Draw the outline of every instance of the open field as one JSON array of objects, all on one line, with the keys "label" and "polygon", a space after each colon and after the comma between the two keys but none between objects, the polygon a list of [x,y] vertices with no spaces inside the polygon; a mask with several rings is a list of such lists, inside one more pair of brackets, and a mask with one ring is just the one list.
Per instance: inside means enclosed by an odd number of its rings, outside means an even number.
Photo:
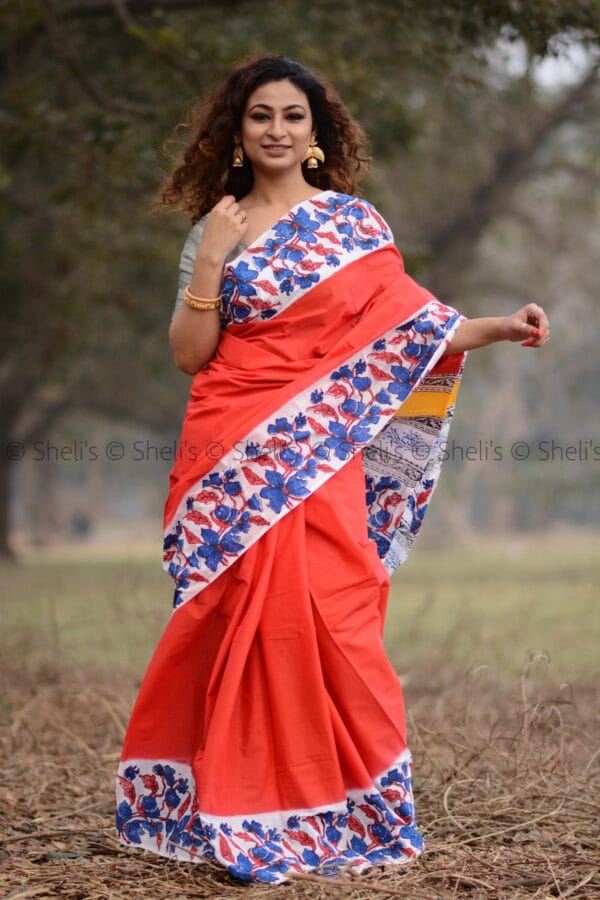
[{"label": "open field", "polygon": [[314,876],[275,888],[243,885],[212,866],[176,863],[117,846],[113,826],[113,782],[124,728],[144,667],[170,613],[171,584],[156,552],[95,558],[85,553],[38,552],[21,565],[0,568],[2,603],[2,661],[0,665],[0,808],[2,815],[0,894],[8,897],[139,898],[319,897],[492,898],[600,897],[598,854],[598,614],[594,608],[600,563],[595,536],[483,540],[443,552],[419,546],[395,578],[386,627],[386,646],[405,686],[419,815],[428,848],[416,865],[406,870],[374,869],[367,875],[331,882]]},{"label": "open field", "polygon": [[[600,537],[584,533],[579,535],[483,539],[450,549],[432,549],[425,540],[415,545],[406,564],[394,576],[386,624],[386,646],[403,679],[424,664],[455,664],[460,671],[474,664],[490,666],[501,677],[519,672],[529,652],[549,654],[554,670],[564,680],[600,671],[598,648],[600,621],[596,608],[600,569]],[[172,582],[161,566],[159,540],[156,545],[110,551],[83,547],[26,553],[23,566],[0,566],[0,590],[4,641],[28,666],[56,659],[75,664],[127,668],[140,674],[171,613]]]}]

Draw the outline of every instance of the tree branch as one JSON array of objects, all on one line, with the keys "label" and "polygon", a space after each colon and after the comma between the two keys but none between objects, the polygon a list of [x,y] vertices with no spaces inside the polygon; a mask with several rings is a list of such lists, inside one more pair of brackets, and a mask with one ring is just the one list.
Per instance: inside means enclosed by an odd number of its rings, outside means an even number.
[{"label": "tree branch", "polygon": [[432,235],[429,241],[432,258],[429,282],[433,292],[440,291],[447,297],[453,290],[448,284],[448,271],[459,272],[466,267],[480,236],[498,212],[501,202],[506,195],[531,169],[537,152],[552,133],[573,117],[581,104],[588,96],[597,80],[598,66],[596,65],[588,73],[549,113],[545,115],[524,140],[512,139],[498,150],[490,175],[473,188],[458,211]]},{"label": "tree branch", "polygon": [[546,247],[548,251],[554,251],[558,250],[556,236],[548,233],[545,227],[545,223],[535,218],[534,214],[530,210],[517,206],[502,205],[498,210],[497,215],[500,219],[504,218],[513,221],[522,228],[528,231],[538,243]]},{"label": "tree branch", "polygon": [[198,67],[193,63],[188,61],[183,57],[176,55],[167,48],[157,44],[150,33],[133,19],[129,7],[133,5],[122,0],[111,0],[111,4],[117,17],[122,24],[126,33],[140,41],[148,50],[167,63],[169,68],[178,70],[191,80],[196,88],[198,84]]},{"label": "tree branch", "polygon": [[18,429],[14,438],[28,447],[35,441],[44,438],[62,415],[73,407],[73,392],[66,391],[60,397],[48,402],[34,413],[27,425]]},{"label": "tree branch", "polygon": [[40,7],[53,50],[58,60],[76,81],[80,87],[90,98],[94,103],[103,108],[124,113],[148,116],[156,116],[156,109],[152,105],[133,102],[108,96],[91,76],[71,46],[64,31],[60,27],[56,18],[50,8],[51,4],[42,3]]},{"label": "tree branch", "polygon": [[[200,4],[198,0],[129,0],[128,6],[131,12],[140,15],[155,14],[162,11],[167,12],[190,9],[198,10],[200,5],[207,6],[206,0]],[[85,0],[68,5],[62,14],[62,18],[82,18],[106,16],[114,14],[114,6],[112,0]],[[212,0],[210,5],[223,8],[224,13],[236,5],[242,5],[246,0]]]}]

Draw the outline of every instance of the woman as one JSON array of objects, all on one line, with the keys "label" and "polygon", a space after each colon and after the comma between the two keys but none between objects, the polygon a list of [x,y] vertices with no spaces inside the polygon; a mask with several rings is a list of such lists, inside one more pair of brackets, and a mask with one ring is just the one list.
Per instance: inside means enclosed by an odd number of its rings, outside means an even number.
[{"label": "woman", "polygon": [[355,195],[357,179],[365,177],[364,135],[332,87],[294,60],[270,54],[238,67],[203,107],[197,133],[161,196],[166,203],[184,200],[194,223],[182,255],[179,295],[169,336],[177,366],[194,376],[165,508],[164,565],[175,581],[174,610],[146,672],[126,733],[117,782],[117,826],[120,842],[191,862],[213,859],[244,881],[281,882],[307,871],[333,877],[349,865],[356,873],[375,865],[408,863],[424,845],[415,818],[401,688],[382,641],[391,573],[403,562],[419,529],[441,467],[441,446],[447,435],[467,352],[498,340],[522,341],[522,346],[539,347],[548,340],[548,320],[540,307],[530,303],[511,316],[470,319],[436,299],[406,275],[389,227],[371,203]]}]

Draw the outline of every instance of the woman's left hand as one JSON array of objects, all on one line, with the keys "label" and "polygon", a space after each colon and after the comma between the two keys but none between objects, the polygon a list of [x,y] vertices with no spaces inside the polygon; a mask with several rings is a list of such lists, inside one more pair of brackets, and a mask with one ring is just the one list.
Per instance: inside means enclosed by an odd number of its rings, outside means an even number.
[{"label": "woman's left hand", "polygon": [[529,303],[510,316],[504,317],[503,327],[504,339],[515,342],[524,341],[520,346],[533,347],[539,347],[546,343],[550,337],[548,317],[540,306],[534,303]]}]

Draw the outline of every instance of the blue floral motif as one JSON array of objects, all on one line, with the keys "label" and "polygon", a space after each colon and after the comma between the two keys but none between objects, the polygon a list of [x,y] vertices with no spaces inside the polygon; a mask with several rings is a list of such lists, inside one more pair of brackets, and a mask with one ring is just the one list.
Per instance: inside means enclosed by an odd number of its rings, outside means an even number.
[{"label": "blue floral motif", "polygon": [[247,442],[245,449],[245,453],[247,458],[253,458],[259,456],[261,451],[258,442]]},{"label": "blue floral motif", "polygon": [[129,804],[123,800],[117,805],[116,812],[116,820],[117,830],[120,831],[125,823],[133,816],[133,812]]},{"label": "blue floral motif", "polygon": [[165,793],[165,801],[167,805],[171,808],[176,808],[181,802],[179,797],[177,793],[173,788],[169,788]]},{"label": "blue floral motif", "polygon": [[[276,269],[274,272],[274,276],[278,281],[283,282],[285,279],[291,286],[292,284],[291,280],[294,274],[293,269],[289,268],[283,268],[281,269]],[[282,289],[282,285],[280,283],[280,289]]]},{"label": "blue floral motif", "polygon": [[406,826],[400,830],[400,835],[404,840],[409,841],[416,850],[421,850],[424,844],[423,837],[414,826]]},{"label": "blue floral motif", "polygon": [[359,424],[348,427],[340,423],[334,421],[330,421],[329,426],[332,436],[325,439],[325,445],[334,451],[335,455],[342,460],[346,460],[351,454],[356,443],[363,443],[368,440],[369,434],[365,427]]},{"label": "blue floral motif", "polygon": [[269,486],[262,488],[260,492],[260,496],[268,500],[270,506],[278,515],[287,503],[290,497],[304,497],[310,494],[305,482],[305,475],[302,473],[292,474],[287,479],[280,473],[272,471],[267,471],[266,476]]},{"label": "blue floral motif", "polygon": [[[224,329],[230,324],[269,319],[276,315],[305,291],[309,290],[342,264],[346,253],[361,255],[392,242],[393,237],[386,223],[368,200],[332,191],[317,195],[286,215],[269,229],[260,246],[246,248],[242,255],[226,265],[222,287],[222,305],[221,324]],[[331,241],[332,229],[342,237],[341,241]]]},{"label": "blue floral motif", "polygon": [[[353,196],[341,193],[337,193],[328,199],[327,207],[327,211],[330,217],[343,210],[354,200]],[[366,201],[362,202],[366,204]]]},{"label": "blue floral motif", "polygon": [[414,370],[409,369],[398,365],[392,365],[391,370],[394,380],[388,384],[387,391],[401,399],[405,399],[412,388],[414,380]]},{"label": "blue floral motif", "polygon": [[[409,776],[399,775],[399,766],[393,767],[376,780],[370,792],[350,791],[347,797],[344,810],[334,809],[311,814],[303,811],[280,819],[278,828],[261,815],[236,821],[221,820],[218,825],[203,819],[198,806],[191,770],[148,761],[137,767],[123,765],[123,773],[137,769],[137,773],[131,781],[118,782],[115,822],[119,840],[123,844],[141,846],[148,850],[188,861],[216,860],[238,879],[246,882],[280,883],[292,872],[314,872],[325,877],[337,877],[342,867],[350,863],[375,865],[382,862],[407,862],[421,852],[423,843],[414,814]],[[180,794],[171,787],[162,795],[149,795],[147,780],[150,772],[166,780],[166,772],[177,787],[187,786]]]},{"label": "blue floral motif", "polygon": [[242,826],[247,832],[258,835],[259,837],[264,838],[264,830],[262,825],[258,821],[252,820],[245,820],[242,822]]},{"label": "blue floral motif", "polygon": [[244,547],[237,541],[233,529],[220,535],[217,531],[205,528],[201,530],[201,535],[205,543],[204,547],[199,548],[198,554],[206,560],[206,563],[211,570],[216,572],[219,564],[226,553],[234,554],[240,552]]},{"label": "blue floral motif", "polygon": [[342,365],[338,370],[333,372],[331,376],[332,380],[348,379],[352,379],[352,369],[347,365]]},{"label": "blue floral motif", "polygon": [[141,803],[144,815],[149,818],[154,817],[158,817],[160,814],[158,807],[157,802],[155,798],[151,796],[143,797]]},{"label": "blue floral motif", "polygon": [[258,275],[258,271],[249,267],[247,263],[244,261],[231,269],[229,273],[225,277],[223,283],[223,291],[229,292],[234,284],[238,292],[244,296],[254,296],[257,292],[254,282]]},{"label": "blue floral motif", "polygon": [[228,318],[241,320],[245,320],[253,310],[243,298],[254,297],[257,293],[255,281],[262,266],[255,263],[256,268],[251,268],[244,260],[231,267],[228,272],[224,275],[221,292],[222,302],[222,324],[226,325]]},{"label": "blue floral motif", "polygon": [[348,398],[342,402],[340,407],[341,411],[351,416],[356,418],[364,413],[367,407],[365,403],[352,398]]},{"label": "blue floral motif", "polygon": [[[444,336],[460,315],[451,308],[434,302],[410,323],[395,328],[330,373],[287,407],[281,409],[246,439],[241,461],[238,447],[201,480],[202,492],[196,486],[184,500],[182,513],[174,519],[164,541],[164,565],[176,584],[172,605],[175,609],[205,586],[246,549],[259,531],[270,527],[282,513],[295,506],[360,449],[367,448],[394,414],[394,408],[408,395],[425,372],[439,343],[431,338],[433,323],[441,323]],[[376,483],[367,479],[365,487],[368,510],[368,533],[384,562],[390,553],[394,534],[400,529],[413,537],[421,525],[435,479],[425,478],[414,495],[399,494],[400,483],[387,483],[379,477]],[[413,435],[400,440],[421,458],[429,449]],[[420,346],[417,325],[428,322],[424,343]]]},{"label": "blue floral motif", "polygon": [[291,424],[286,417],[280,417],[275,420],[275,423],[268,425],[267,430],[269,434],[275,434],[280,432],[284,432],[291,433],[293,428]]},{"label": "blue floral motif", "polygon": [[320,223],[312,219],[305,209],[299,208],[291,217],[289,221],[283,221],[275,224],[274,229],[277,235],[277,239],[282,243],[296,238],[302,242],[312,244],[316,243],[318,239],[315,233],[319,228]]}]

